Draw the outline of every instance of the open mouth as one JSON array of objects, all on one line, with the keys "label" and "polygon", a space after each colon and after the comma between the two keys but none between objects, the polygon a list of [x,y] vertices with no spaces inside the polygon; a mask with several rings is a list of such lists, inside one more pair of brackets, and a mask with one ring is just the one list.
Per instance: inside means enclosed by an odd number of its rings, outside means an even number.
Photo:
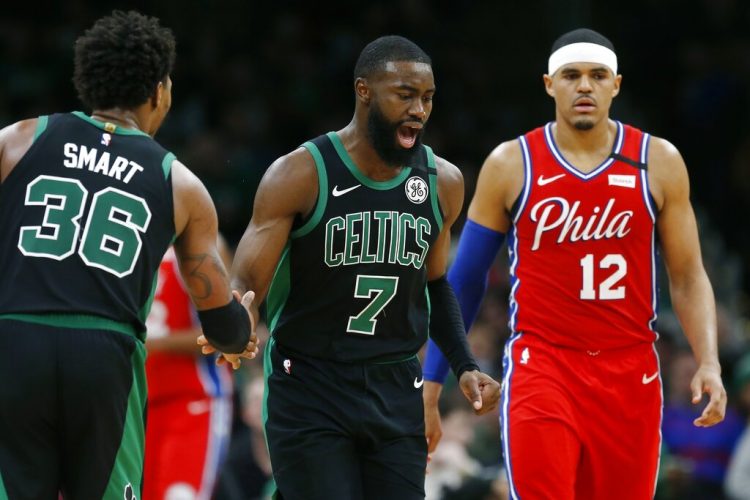
[{"label": "open mouth", "polygon": [[397,132],[397,136],[398,142],[403,148],[408,149],[412,148],[416,142],[417,138],[422,127],[422,125],[418,123],[407,123],[398,127]]}]

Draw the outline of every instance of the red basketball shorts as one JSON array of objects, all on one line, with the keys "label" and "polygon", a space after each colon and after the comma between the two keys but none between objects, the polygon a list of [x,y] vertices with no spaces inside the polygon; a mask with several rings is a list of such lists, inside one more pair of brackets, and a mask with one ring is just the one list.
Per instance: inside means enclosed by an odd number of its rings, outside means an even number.
[{"label": "red basketball shorts", "polygon": [[200,499],[210,499],[221,462],[227,449],[231,422],[231,401],[227,398],[204,398],[191,400],[177,399],[153,404],[149,401],[146,436],[143,500]]},{"label": "red basketball shorts", "polygon": [[662,392],[658,358],[652,343],[608,351],[588,352],[556,347],[537,337],[516,333],[509,340],[505,348],[501,414],[502,444],[512,499],[553,499],[558,500],[577,499],[637,500],[653,498],[658,468],[661,439]]}]

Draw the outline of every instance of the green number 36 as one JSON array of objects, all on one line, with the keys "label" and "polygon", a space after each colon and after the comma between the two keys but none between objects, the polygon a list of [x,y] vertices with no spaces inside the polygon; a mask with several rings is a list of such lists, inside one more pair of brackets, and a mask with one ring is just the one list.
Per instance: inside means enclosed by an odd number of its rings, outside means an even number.
[{"label": "green number 36", "polygon": [[[128,276],[133,270],[142,247],[141,233],[145,232],[151,220],[151,213],[145,200],[113,187],[109,187],[95,193],[92,198],[91,207],[84,227],[77,253],[88,266],[98,268],[120,277]],[[49,258],[60,261],[75,253],[81,227],[80,222],[89,193],[78,180],[53,176],[41,175],[27,185],[25,205],[46,207],[41,225],[20,227],[18,247],[25,256]]]}]

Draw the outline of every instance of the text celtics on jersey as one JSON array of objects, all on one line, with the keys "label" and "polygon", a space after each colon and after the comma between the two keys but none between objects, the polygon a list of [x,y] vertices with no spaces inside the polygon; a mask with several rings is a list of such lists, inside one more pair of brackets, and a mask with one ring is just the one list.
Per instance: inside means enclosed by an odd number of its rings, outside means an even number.
[{"label": "text celtics on jersey", "polygon": [[326,223],[324,262],[327,266],[332,267],[371,263],[383,263],[412,266],[418,270],[422,267],[429,248],[426,236],[431,234],[432,228],[430,221],[422,216],[416,217],[412,214],[395,211],[361,211],[331,218]]}]

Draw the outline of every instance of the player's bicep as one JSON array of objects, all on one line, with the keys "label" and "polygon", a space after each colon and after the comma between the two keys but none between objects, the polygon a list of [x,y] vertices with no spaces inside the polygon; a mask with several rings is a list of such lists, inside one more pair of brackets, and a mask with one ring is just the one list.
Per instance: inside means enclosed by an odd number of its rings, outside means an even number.
[{"label": "player's bicep", "polygon": [[689,197],[689,182],[687,169],[681,157],[675,148],[664,141],[652,148],[656,157],[649,160],[655,171],[653,172],[662,200],[661,208],[657,217],[657,229],[665,263],[671,279],[679,280],[703,269],[696,219]]},{"label": "player's bicep", "polygon": [[517,141],[502,143],[486,159],[480,171],[475,191],[468,209],[468,218],[485,227],[504,233],[508,231],[511,223],[510,210],[522,190],[524,179],[523,166],[520,147]]},{"label": "player's bicep", "polygon": [[221,259],[217,245],[218,222],[215,208],[209,194],[201,182],[190,173],[183,165],[176,163],[173,167],[173,184],[175,203],[175,218],[178,235],[173,246],[178,259],[181,274],[191,297],[199,310],[209,309],[226,305],[231,297],[228,274]]},{"label": "player's bicep", "polygon": [[310,186],[317,186],[317,175],[311,163],[312,159],[307,152],[299,150],[274,163],[262,178],[255,196],[252,218],[237,248],[232,268],[232,283],[234,288],[241,291],[252,290],[256,293],[256,303],[262,302],[267,292],[278,262],[287,243],[296,217],[308,216],[316,201],[317,189],[310,189]]},{"label": "player's bicep", "polygon": [[427,277],[428,281],[439,278],[446,273],[450,251],[450,245],[451,237],[450,230],[444,227],[437,238],[431,245],[426,257],[425,262],[427,269]]},{"label": "player's bicep", "polygon": [[671,278],[677,280],[698,269],[702,266],[701,255],[696,220],[692,207],[688,201],[672,201],[666,200],[657,220],[657,227],[664,261]]},{"label": "player's bicep", "polygon": [[277,265],[285,248],[294,219],[294,215],[265,214],[254,211],[253,216],[237,248],[232,268],[232,286],[239,291],[253,290],[256,294],[256,302],[261,303],[264,299]]},{"label": "player's bicep", "polygon": [[464,186],[463,177],[458,167],[443,159],[436,156],[436,166],[438,170],[438,185],[439,201],[443,214],[443,225],[436,239],[430,246],[425,262],[427,269],[427,280],[433,280],[443,276],[446,272],[451,245],[451,229],[463,209],[464,197]]}]

